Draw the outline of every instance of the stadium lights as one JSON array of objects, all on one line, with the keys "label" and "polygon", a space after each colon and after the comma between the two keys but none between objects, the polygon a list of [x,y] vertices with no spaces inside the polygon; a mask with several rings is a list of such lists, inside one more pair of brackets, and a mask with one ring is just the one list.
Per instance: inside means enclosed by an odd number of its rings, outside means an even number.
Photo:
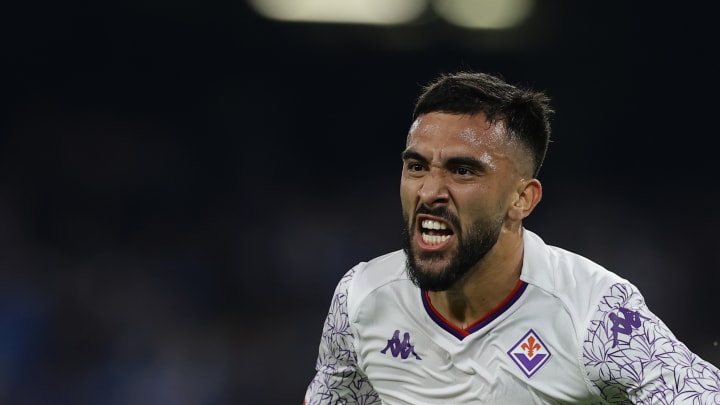
[{"label": "stadium lights", "polygon": [[340,23],[378,25],[396,25],[410,22],[419,16],[427,7],[427,0],[249,0],[252,7],[260,14],[268,18],[284,21],[330,23]]},{"label": "stadium lights", "polygon": [[364,24],[371,25],[400,25],[412,22],[426,11],[430,2],[435,13],[449,23],[465,28],[498,30],[511,28],[523,22],[531,13],[535,0],[248,0],[251,6],[261,15],[269,19],[292,22]]},{"label": "stadium lights", "polygon": [[433,0],[432,5],[436,13],[452,24],[466,28],[477,29],[490,29],[495,30],[511,28],[521,23],[529,16],[533,6],[534,0]]}]

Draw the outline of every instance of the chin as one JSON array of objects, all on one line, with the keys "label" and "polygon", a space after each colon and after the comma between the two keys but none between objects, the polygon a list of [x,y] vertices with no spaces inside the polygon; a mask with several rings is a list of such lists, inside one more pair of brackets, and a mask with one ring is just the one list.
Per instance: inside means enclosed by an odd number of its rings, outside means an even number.
[{"label": "chin", "polygon": [[412,259],[408,257],[406,268],[408,276],[413,283],[422,290],[435,291],[443,291],[451,288],[462,275],[456,269],[449,265],[450,263],[446,260],[425,260],[416,257]]}]

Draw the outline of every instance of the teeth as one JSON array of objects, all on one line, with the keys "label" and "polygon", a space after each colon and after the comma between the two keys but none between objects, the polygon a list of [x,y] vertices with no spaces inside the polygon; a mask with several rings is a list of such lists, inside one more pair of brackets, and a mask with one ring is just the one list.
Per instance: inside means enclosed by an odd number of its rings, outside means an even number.
[{"label": "teeth", "polygon": [[450,236],[448,235],[432,235],[422,234],[422,238],[425,243],[430,244],[439,244],[447,240]]},{"label": "teeth", "polygon": [[422,227],[428,229],[433,229],[437,230],[444,229],[442,230],[447,229],[447,225],[443,223],[438,221],[428,220],[423,220],[421,224]]}]

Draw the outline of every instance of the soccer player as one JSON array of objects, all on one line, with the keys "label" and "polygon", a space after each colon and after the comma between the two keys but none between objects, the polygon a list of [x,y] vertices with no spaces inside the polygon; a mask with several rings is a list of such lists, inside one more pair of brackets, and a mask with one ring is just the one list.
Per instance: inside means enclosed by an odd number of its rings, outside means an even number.
[{"label": "soccer player", "polygon": [[445,73],[427,85],[418,98],[406,142],[400,186],[401,205],[404,218],[403,249],[355,265],[338,282],[321,337],[315,375],[305,394],[305,404],[579,404],[720,404],[720,370],[689,350],[647,306],[635,285],[581,255],[544,243],[541,237],[522,226],[541,199],[543,189],[537,178],[549,144],[551,108],[549,98],[543,93],[510,84],[496,76],[475,72]]}]

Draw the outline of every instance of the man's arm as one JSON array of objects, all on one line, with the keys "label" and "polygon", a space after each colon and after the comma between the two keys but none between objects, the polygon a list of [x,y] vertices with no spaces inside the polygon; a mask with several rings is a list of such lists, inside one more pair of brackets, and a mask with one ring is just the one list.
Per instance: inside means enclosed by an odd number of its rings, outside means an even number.
[{"label": "man's arm", "polygon": [[610,403],[625,404],[687,404],[700,405],[720,403],[720,372],[718,368],[691,352],[686,345],[679,341],[665,324],[648,309],[640,292],[630,284],[615,284],[601,301],[589,329],[584,345],[583,358],[590,382],[599,389],[603,398]]},{"label": "man's arm", "polygon": [[354,346],[354,337],[348,316],[347,299],[348,287],[357,268],[353,268],[345,274],[336,287],[322,333],[316,365],[317,373],[310,383],[305,395],[304,404],[309,405],[352,404],[365,405],[380,404],[379,398],[367,378],[357,366],[357,358]]}]

